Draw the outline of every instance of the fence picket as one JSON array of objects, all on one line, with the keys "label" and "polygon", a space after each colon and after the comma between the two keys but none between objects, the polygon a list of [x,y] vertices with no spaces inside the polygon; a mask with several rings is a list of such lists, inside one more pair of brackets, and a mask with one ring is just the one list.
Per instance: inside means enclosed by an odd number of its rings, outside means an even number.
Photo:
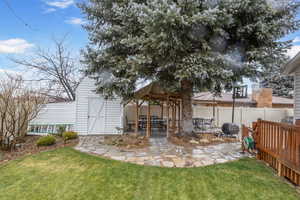
[{"label": "fence picket", "polygon": [[[292,125],[262,120],[259,120],[255,126],[257,126],[256,131],[254,134],[254,137],[258,151],[257,158],[266,162],[277,171],[279,175],[287,178],[296,185],[300,185],[300,126]],[[245,126],[243,126],[243,131],[242,135],[245,136],[249,134],[249,129]]]}]

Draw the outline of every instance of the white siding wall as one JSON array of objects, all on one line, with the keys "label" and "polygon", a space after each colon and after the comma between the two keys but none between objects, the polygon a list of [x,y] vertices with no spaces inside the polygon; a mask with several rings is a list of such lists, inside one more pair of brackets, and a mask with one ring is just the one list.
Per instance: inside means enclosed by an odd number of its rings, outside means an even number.
[{"label": "white siding wall", "polygon": [[299,67],[295,73],[294,78],[295,82],[294,87],[295,85],[294,92],[294,102],[295,100],[294,106],[295,118],[294,116],[295,121],[296,119],[300,119],[300,69]]},{"label": "white siding wall", "polygon": [[[257,121],[258,117],[264,120],[279,122],[284,118],[288,116],[293,116],[293,109],[283,108],[265,108],[243,107],[236,107],[235,110],[235,115],[234,122],[239,125],[244,124],[248,126],[252,126],[252,122]],[[226,107],[216,107],[215,110],[215,122],[217,126],[221,127],[223,123],[227,122],[231,122],[232,118],[232,108]],[[199,106],[199,105],[193,107],[193,117],[212,118],[213,116],[213,108],[211,107]]]},{"label": "white siding wall", "polygon": [[89,99],[93,98],[97,98],[101,99],[97,105],[93,105],[96,109],[102,105],[103,101],[105,101],[105,107],[103,108],[105,113],[104,118],[104,130],[96,134],[118,134],[116,127],[122,127],[123,107],[121,103],[120,99],[114,100],[105,100],[98,94],[94,93],[95,87],[95,80],[85,77],[81,82],[76,91],[76,117],[75,130],[81,135],[86,135],[90,133],[88,133],[89,125]]},{"label": "white siding wall", "polygon": [[76,91],[76,118],[75,131],[82,135],[87,135],[88,133],[88,97],[91,92],[91,90],[95,88],[93,81],[87,78],[84,78],[79,85]]},{"label": "white siding wall", "polygon": [[118,100],[108,100],[106,101],[105,112],[105,121],[104,134],[117,134],[118,132],[116,128],[117,127],[121,128],[122,127],[123,127],[122,123],[123,115],[123,107],[120,102],[122,101]]},{"label": "white siding wall", "polygon": [[[74,125],[74,131],[78,132],[80,135],[97,134],[118,134],[116,127],[122,128],[123,111],[123,107],[120,99],[112,100],[106,100],[100,95],[95,93],[95,89],[94,80],[86,77],[81,82],[78,87],[76,91],[76,101],[68,103],[56,103],[46,104],[39,114],[35,119],[30,122],[31,125],[51,125],[66,124],[70,124]],[[94,128],[94,133],[89,133],[89,121],[92,122],[89,119],[89,108],[91,106],[90,111],[101,110],[101,116],[103,116],[100,121],[96,121],[96,131]],[[88,105],[91,99],[97,99],[93,105]],[[100,107],[104,105],[103,109]],[[95,117],[95,112],[93,112],[93,113]]]},{"label": "white siding wall", "polygon": [[75,106],[75,102],[67,102],[65,103],[53,103],[45,104],[41,111],[40,112],[35,119],[30,122],[30,124],[75,124],[75,111],[76,113]]}]

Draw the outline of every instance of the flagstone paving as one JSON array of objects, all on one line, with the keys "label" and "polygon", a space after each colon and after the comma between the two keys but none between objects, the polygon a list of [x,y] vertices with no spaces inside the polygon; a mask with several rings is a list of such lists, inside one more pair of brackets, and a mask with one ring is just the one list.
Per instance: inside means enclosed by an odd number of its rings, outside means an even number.
[{"label": "flagstone paving", "polygon": [[121,149],[115,146],[100,144],[104,140],[103,136],[85,136],[80,138],[80,143],[74,148],[83,152],[99,155],[108,158],[121,161],[144,165],[168,167],[196,167],[210,165],[218,163],[222,163],[235,160],[249,156],[247,153],[243,154],[241,152],[241,143],[237,142],[233,143],[226,143],[208,146],[186,147],[178,146],[171,143],[165,138],[151,138],[149,147],[141,149],[133,149],[127,150]]}]

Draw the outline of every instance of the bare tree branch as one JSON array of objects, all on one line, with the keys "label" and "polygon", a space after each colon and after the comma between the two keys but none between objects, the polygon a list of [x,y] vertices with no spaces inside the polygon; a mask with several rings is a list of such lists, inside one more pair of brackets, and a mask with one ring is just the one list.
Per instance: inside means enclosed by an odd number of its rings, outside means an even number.
[{"label": "bare tree branch", "polygon": [[33,55],[24,59],[19,59],[11,58],[11,60],[17,64],[24,66],[32,70],[38,74],[36,80],[43,81],[51,92],[56,91],[56,96],[62,96],[66,97],[71,101],[75,100],[75,90],[78,86],[80,77],[79,72],[80,71],[79,62],[76,62],[77,59],[73,58],[71,52],[67,48],[65,44],[66,37],[62,38],[64,39],[59,40],[53,39],[54,49],[53,51],[47,50],[41,48],[37,48]]},{"label": "bare tree branch", "polygon": [[24,82],[21,76],[14,76],[8,75],[0,80],[0,120],[0,148],[11,149],[14,145],[17,138],[25,136],[27,129],[29,121],[36,117],[40,111],[43,105],[46,101],[46,96],[42,95],[39,89],[35,88],[34,89],[27,86]]}]

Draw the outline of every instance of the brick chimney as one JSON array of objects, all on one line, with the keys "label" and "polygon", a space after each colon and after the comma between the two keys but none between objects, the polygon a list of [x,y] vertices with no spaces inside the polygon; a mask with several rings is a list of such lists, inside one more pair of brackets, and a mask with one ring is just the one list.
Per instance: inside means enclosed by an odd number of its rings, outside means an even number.
[{"label": "brick chimney", "polygon": [[256,102],[258,108],[268,107],[271,108],[272,106],[272,89],[270,88],[254,88],[252,92],[252,100]]}]

